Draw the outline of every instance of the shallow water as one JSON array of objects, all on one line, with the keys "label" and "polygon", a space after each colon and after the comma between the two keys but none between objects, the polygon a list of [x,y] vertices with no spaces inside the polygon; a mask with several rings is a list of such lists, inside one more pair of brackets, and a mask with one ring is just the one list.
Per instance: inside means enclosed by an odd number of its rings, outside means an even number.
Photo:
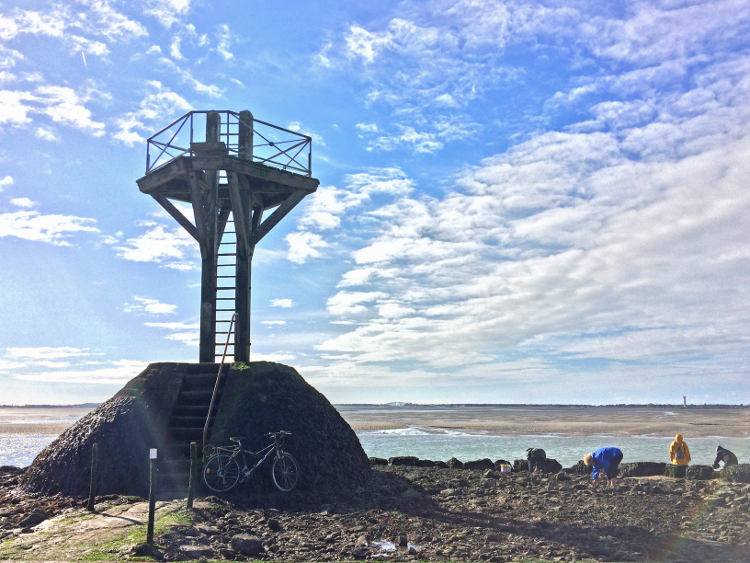
[{"label": "shallow water", "polygon": [[0,466],[5,465],[9,465],[19,467],[24,467],[30,465],[33,460],[41,451],[58,436],[49,435],[9,434],[11,435],[0,435]]},{"label": "shallow water", "polygon": [[[624,461],[668,461],[668,450],[672,436],[638,435],[613,436],[604,434],[570,435],[561,433],[531,434],[493,434],[487,430],[490,421],[518,418],[522,412],[531,421],[550,413],[550,408],[522,407],[429,407],[389,408],[365,406],[341,408],[347,421],[368,415],[370,420],[386,420],[401,427],[377,430],[358,430],[357,435],[368,456],[386,458],[410,454],[424,459],[448,461],[452,456],[464,461],[486,458],[511,460],[525,458],[525,450],[530,447],[544,448],[548,457],[556,459],[565,467],[575,464],[584,454],[603,446],[617,446],[624,451]],[[28,466],[43,448],[57,437],[54,428],[67,426],[88,412],[87,408],[0,408],[0,465]],[[732,450],[742,462],[750,462],[750,439],[713,436],[691,437],[685,438],[691,450],[693,464],[710,464],[713,460],[717,443]],[[461,419],[465,429],[435,428],[442,418],[452,422]],[[636,419],[637,409],[629,409],[628,416]],[[664,414],[671,418],[676,414],[665,410]],[[419,426],[429,422],[432,426]]]},{"label": "shallow water", "polygon": [[[359,432],[358,436],[365,452],[370,456],[387,458],[393,456],[410,455],[425,459],[446,461],[452,457],[465,461],[484,458],[512,460],[525,458],[525,450],[531,446],[545,449],[548,457],[556,459],[565,467],[575,464],[584,454],[604,446],[617,446],[624,452],[623,462],[642,461],[669,462],[668,451],[672,437],[636,436],[617,436],[596,435],[584,436],[537,435],[501,436],[463,433],[458,431],[442,432],[426,431],[413,427],[403,429]],[[745,438],[704,437],[687,440],[693,464],[711,464],[715,456],[715,449],[718,444],[733,451],[743,463],[750,459],[750,440]]]}]

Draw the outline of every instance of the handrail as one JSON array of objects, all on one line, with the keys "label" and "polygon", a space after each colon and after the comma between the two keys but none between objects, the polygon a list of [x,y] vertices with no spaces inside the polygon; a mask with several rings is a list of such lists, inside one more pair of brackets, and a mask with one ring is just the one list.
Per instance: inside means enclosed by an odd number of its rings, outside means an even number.
[{"label": "handrail", "polygon": [[311,177],[311,163],[312,137],[254,118],[249,122],[242,119],[239,113],[228,110],[195,110],[187,113],[174,121],[147,139],[146,170],[147,174],[182,156],[195,156],[192,147],[193,143],[205,141],[205,133],[194,127],[202,122],[195,123],[197,117],[205,118],[209,113],[218,113],[220,117],[219,136],[218,140],[224,143],[230,156],[240,157],[240,148],[238,144],[240,125],[246,126],[252,133],[252,155],[247,156],[248,160],[260,164]]},{"label": "handrail", "polygon": [[226,341],[223,352],[222,357],[212,395],[206,419],[203,430],[202,443],[202,454],[205,456],[209,423],[212,413],[224,365],[230,338],[232,333],[233,326],[237,315],[235,312],[231,318]]}]

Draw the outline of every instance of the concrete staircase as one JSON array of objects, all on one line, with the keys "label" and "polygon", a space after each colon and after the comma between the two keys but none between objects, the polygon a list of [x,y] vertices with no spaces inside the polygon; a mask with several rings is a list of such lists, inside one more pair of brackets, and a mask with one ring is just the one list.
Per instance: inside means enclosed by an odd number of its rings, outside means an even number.
[{"label": "concrete staircase", "polygon": [[[204,427],[219,368],[218,364],[194,364],[183,377],[182,386],[168,423],[166,447],[159,461],[159,498],[175,498],[186,496],[188,491],[190,458],[190,442],[197,442],[198,448],[199,463],[202,456],[201,448]],[[209,438],[214,416],[219,407],[224,383],[229,366],[224,364],[214,406],[214,412],[209,421]]]}]

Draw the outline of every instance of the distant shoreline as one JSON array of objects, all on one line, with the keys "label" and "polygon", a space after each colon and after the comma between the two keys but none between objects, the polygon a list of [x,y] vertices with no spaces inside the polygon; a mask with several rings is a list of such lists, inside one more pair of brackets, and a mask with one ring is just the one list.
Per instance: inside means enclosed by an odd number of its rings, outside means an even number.
[{"label": "distant shoreline", "polygon": [[[467,408],[476,407],[487,408],[491,407],[514,408],[544,407],[567,408],[640,408],[701,409],[724,408],[745,408],[750,406],[742,403],[738,404],[707,404],[688,404],[684,407],[682,403],[676,404],[657,404],[653,403],[643,404],[636,403],[616,404],[566,404],[544,403],[430,403],[395,402],[387,403],[334,403],[334,407],[369,408],[377,407],[384,408]],[[48,408],[97,408],[102,403],[82,403],[80,404],[38,404],[8,405],[0,404],[0,408],[25,408],[29,409]]]}]

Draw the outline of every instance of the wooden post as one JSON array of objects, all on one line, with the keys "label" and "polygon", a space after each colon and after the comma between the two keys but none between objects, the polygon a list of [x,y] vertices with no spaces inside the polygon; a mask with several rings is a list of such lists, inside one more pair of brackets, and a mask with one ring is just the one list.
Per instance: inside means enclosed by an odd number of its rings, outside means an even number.
[{"label": "wooden post", "polygon": [[252,162],[253,158],[253,114],[248,110],[244,110],[239,113],[238,155],[238,158]]},{"label": "wooden post", "polygon": [[[237,315],[234,344],[234,361],[249,362],[251,303],[251,264],[254,247],[249,245],[249,238],[252,228],[252,214],[256,214],[259,210],[253,210],[249,191],[246,185],[239,195],[239,202],[233,202],[233,209],[235,213],[235,226],[241,225],[246,236],[237,238],[237,249],[235,279],[235,311]],[[249,110],[240,111],[238,151],[239,158],[252,162],[253,158],[253,115]],[[242,213],[243,217],[237,218],[238,212]]]},{"label": "wooden post", "polygon": [[[201,278],[201,309],[200,328],[199,361],[211,363],[215,362],[216,312],[216,292],[217,282],[216,278],[218,237],[217,226],[218,170],[206,170],[205,175],[206,183],[202,186],[196,186],[192,187],[193,197],[193,207],[195,212],[196,222],[200,221],[201,225],[198,229],[201,238],[200,242],[202,263]],[[218,142],[220,137],[220,114],[216,112],[208,112],[206,119],[206,143],[213,143]],[[192,181],[197,184],[197,178]]]},{"label": "wooden post", "polygon": [[147,539],[146,543],[149,545],[153,545],[154,524],[155,508],[156,482],[157,477],[156,472],[157,450],[153,447],[149,453],[149,505],[147,531]]},{"label": "wooden post", "polygon": [[195,489],[197,485],[198,463],[198,443],[193,441],[194,442],[190,442],[190,456],[189,479],[187,503],[187,507],[192,509],[195,493]]},{"label": "wooden post", "polygon": [[87,511],[94,512],[95,499],[98,480],[98,443],[94,443],[92,447],[91,460],[91,466],[90,487],[89,496],[87,504]]}]

